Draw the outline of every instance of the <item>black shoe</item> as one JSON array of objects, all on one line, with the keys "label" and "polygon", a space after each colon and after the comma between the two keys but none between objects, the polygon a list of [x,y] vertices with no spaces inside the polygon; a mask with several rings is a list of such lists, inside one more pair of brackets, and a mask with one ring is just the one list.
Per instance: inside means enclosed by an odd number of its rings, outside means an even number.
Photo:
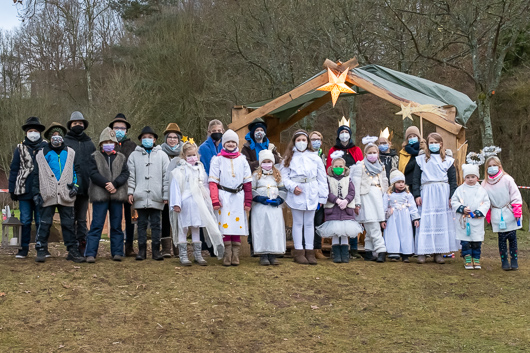
[{"label": "black shoe", "polygon": [[49,252],[47,248],[44,249],[44,250],[46,258],[51,258],[52,256],[50,252]]},{"label": "black shoe", "polygon": [[345,245],[340,245],[340,249],[341,253],[342,263],[349,263],[350,256],[349,249],[349,245],[343,244]]},{"label": "black shoe", "polygon": [[276,266],[280,264],[277,259],[277,255],[273,254],[268,254],[268,257],[270,265],[272,265]]},{"label": "black shoe", "polygon": [[19,249],[15,257],[15,258],[20,259],[25,259],[28,255],[28,249]]},{"label": "black shoe", "polygon": [[78,249],[77,247],[73,247],[69,252],[67,258],[67,260],[70,260],[76,263],[82,263],[86,261],[86,258],[80,254]]},{"label": "black shoe", "polygon": [[137,261],[141,261],[146,259],[146,244],[139,244],[139,250],[137,255],[136,258]]},{"label": "black shoe", "polygon": [[338,244],[334,244],[336,245],[332,245],[332,250],[333,262],[336,263],[342,263],[341,248],[342,247]]},{"label": "black shoe", "polygon": [[164,258],[161,253],[160,250],[160,244],[156,244],[152,243],[152,259],[157,260],[155,261],[160,261],[164,260]]},{"label": "black shoe", "polygon": [[377,259],[376,262],[383,263],[381,262],[385,262],[386,258],[386,253],[384,252],[380,252],[382,253],[378,253]]},{"label": "black shoe", "polygon": [[364,261],[376,261],[377,258],[374,255],[373,257],[373,252],[371,251],[365,251],[364,257]]},{"label": "black shoe", "polygon": [[44,263],[46,259],[46,258],[44,250],[38,249],[37,251],[37,255],[35,259],[36,262],[40,262]]},{"label": "black shoe", "polygon": [[269,266],[270,264],[269,258],[267,254],[261,254],[259,264],[262,266]]},{"label": "black shoe", "polygon": [[518,270],[518,262],[517,257],[512,257],[511,260],[511,269],[514,270]]},{"label": "black shoe", "polygon": [[505,257],[506,258],[501,258],[502,264],[502,268],[505,272],[506,271],[512,270],[512,268],[507,258]]},{"label": "black shoe", "polygon": [[410,262],[409,257],[408,255],[402,255],[402,260],[404,263],[408,263]]}]

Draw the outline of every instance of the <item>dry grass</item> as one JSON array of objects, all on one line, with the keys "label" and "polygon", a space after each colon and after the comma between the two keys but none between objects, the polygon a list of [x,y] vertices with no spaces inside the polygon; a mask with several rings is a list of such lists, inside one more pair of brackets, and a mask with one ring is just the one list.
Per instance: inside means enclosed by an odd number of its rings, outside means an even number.
[{"label": "dry grass", "polygon": [[[528,352],[530,341],[528,314],[530,307],[527,233],[520,232],[520,271],[502,272],[497,254],[495,236],[490,234],[483,251],[483,271],[464,271],[460,258],[452,260],[446,265],[389,263],[379,264],[355,260],[349,264],[334,264],[329,260],[312,267],[293,264],[287,257],[279,267],[260,267],[255,258],[245,258],[238,268],[224,268],[216,259],[209,259],[210,267],[181,267],[176,259],[138,262],[131,259],[116,264],[103,256],[94,264],[74,264],[62,258],[49,259],[45,264],[35,264],[32,259],[18,260],[4,254],[0,258],[0,304],[0,352],[49,352],[53,351],[94,352],[190,351],[241,352],[311,352],[315,351],[338,352],[364,351],[409,352]],[[55,251],[64,252],[64,246],[57,244]]]}]

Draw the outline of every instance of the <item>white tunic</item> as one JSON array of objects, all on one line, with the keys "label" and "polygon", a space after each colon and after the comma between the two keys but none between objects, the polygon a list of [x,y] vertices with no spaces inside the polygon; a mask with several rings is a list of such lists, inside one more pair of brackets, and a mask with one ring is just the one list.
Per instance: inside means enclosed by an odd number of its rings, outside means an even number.
[{"label": "white tunic", "polygon": [[[354,184],[356,193],[356,203],[360,204],[361,206],[359,213],[355,218],[357,222],[362,223],[381,222],[385,221],[385,216],[383,204],[383,194],[389,186],[387,185],[381,185],[387,182],[385,171],[383,167],[382,172],[372,177],[368,176],[366,168],[363,160],[356,163],[352,168],[351,178]],[[360,192],[363,178],[368,178],[369,182],[369,189],[368,193],[363,194]]]},{"label": "white tunic", "polygon": [[[289,167],[285,167],[282,162],[281,173],[283,182],[288,192],[286,202],[290,208],[298,210],[316,210],[319,203],[326,204],[328,193],[328,187],[325,169],[318,155],[310,151],[299,152],[295,149]],[[302,190],[301,194],[295,196],[294,191],[297,186]]]},{"label": "white tunic", "polygon": [[[223,235],[248,235],[247,217],[244,208],[244,191],[242,190],[235,194],[219,189],[219,200],[221,204],[221,209],[216,212],[219,228]],[[227,188],[236,189],[242,184],[253,181],[250,167],[244,155],[240,155],[235,158],[229,158],[221,156],[216,156],[211,159],[209,180]]]},{"label": "white tunic", "polygon": [[[451,199],[452,208],[455,213],[455,218],[456,239],[462,241],[467,241],[476,242],[484,240],[484,219],[490,207],[490,201],[487,193],[478,183],[472,186],[465,184],[465,183],[458,187]],[[480,218],[472,218],[468,216],[464,217],[463,213],[456,213],[456,212],[461,206],[470,208],[471,212],[479,211],[485,216]],[[470,227],[470,233],[468,236],[466,223],[469,223]]]},{"label": "white tunic", "polygon": [[[181,211],[178,215],[178,221],[181,227],[204,227],[200,214],[197,212],[198,208],[191,192],[190,183],[190,179],[194,179],[199,180],[205,190],[209,190],[208,185],[207,177],[203,167],[189,165],[187,162],[182,161],[182,164],[173,169],[171,178],[170,191],[170,205],[171,211],[175,205],[176,206],[180,207]],[[174,176],[180,176],[185,181],[182,190],[179,186],[178,179]],[[187,163],[190,167],[185,167]]]},{"label": "white tunic", "polygon": [[[253,202],[251,222],[252,226],[252,244],[255,254],[285,254],[286,244],[285,226],[283,215],[282,206],[276,207],[262,204],[257,202]],[[277,183],[272,174],[267,175],[265,170],[258,180],[258,172],[253,172],[252,189],[252,196],[265,196],[270,199],[274,199],[278,196],[285,200],[286,195],[286,191],[282,182]]]},{"label": "white tunic", "polygon": [[384,234],[385,243],[388,254],[402,254],[409,255],[414,253],[414,242],[412,221],[419,220],[420,216],[415,203],[413,195],[409,192],[404,191],[400,193],[393,192],[392,194],[385,193],[383,197],[383,202],[385,209],[385,214],[388,215],[387,224]]},{"label": "white tunic", "polygon": [[[491,204],[491,223],[494,232],[507,232],[519,229],[522,227],[522,219],[519,226],[513,214],[511,204],[522,204],[522,198],[519,190],[514,180],[510,175],[504,174],[500,180],[495,184],[489,184],[486,180],[482,182],[482,187],[487,191]],[[501,215],[506,224],[506,229],[500,229],[499,224],[501,220]]]}]

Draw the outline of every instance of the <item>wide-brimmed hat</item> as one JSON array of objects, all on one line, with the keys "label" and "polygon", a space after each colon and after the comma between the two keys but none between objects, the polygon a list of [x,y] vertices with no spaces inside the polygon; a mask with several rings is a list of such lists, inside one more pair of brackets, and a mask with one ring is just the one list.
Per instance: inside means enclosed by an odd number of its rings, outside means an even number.
[{"label": "wide-brimmed hat", "polygon": [[37,117],[29,117],[24,125],[22,125],[22,129],[25,131],[29,130],[30,129],[35,129],[42,133],[46,128],[42,123],[41,125],[40,119]]},{"label": "wide-brimmed hat", "polygon": [[108,126],[111,128],[113,128],[113,124],[116,122],[122,122],[126,124],[127,129],[129,129],[131,128],[131,124],[127,121],[127,119],[124,114],[120,113],[118,113],[115,117],[109,124]]},{"label": "wide-brimmed hat", "polygon": [[182,139],[183,134],[181,133],[180,128],[177,123],[169,123],[165,130],[164,129],[163,135],[165,136],[170,133],[173,133],[171,132],[178,134]]},{"label": "wide-brimmed hat", "polygon": [[142,130],[138,137],[138,140],[141,140],[142,135],[146,134],[150,134],[154,135],[157,140],[158,138],[158,136],[150,126],[145,126]]},{"label": "wide-brimmed hat", "polygon": [[74,121],[82,121],[85,129],[87,128],[89,124],[87,120],[84,117],[82,113],[78,111],[75,111],[71,114],[70,119],[67,123],[67,128],[71,130],[71,126]]},{"label": "wide-brimmed hat", "polygon": [[44,133],[44,137],[49,140],[50,140],[51,135],[55,132],[59,132],[64,138],[65,134],[66,136],[67,130],[64,126],[59,123],[55,122],[52,122],[52,123]]}]

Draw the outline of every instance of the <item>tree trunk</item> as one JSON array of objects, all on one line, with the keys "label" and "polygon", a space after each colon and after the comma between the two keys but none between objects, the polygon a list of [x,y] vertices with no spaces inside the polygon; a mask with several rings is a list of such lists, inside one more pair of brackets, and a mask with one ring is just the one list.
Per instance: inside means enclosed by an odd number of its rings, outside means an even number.
[{"label": "tree trunk", "polygon": [[493,133],[492,129],[491,118],[491,95],[481,92],[478,97],[477,101],[478,107],[478,112],[481,130],[482,140],[482,144],[485,148],[485,146],[490,146],[494,145]]}]

